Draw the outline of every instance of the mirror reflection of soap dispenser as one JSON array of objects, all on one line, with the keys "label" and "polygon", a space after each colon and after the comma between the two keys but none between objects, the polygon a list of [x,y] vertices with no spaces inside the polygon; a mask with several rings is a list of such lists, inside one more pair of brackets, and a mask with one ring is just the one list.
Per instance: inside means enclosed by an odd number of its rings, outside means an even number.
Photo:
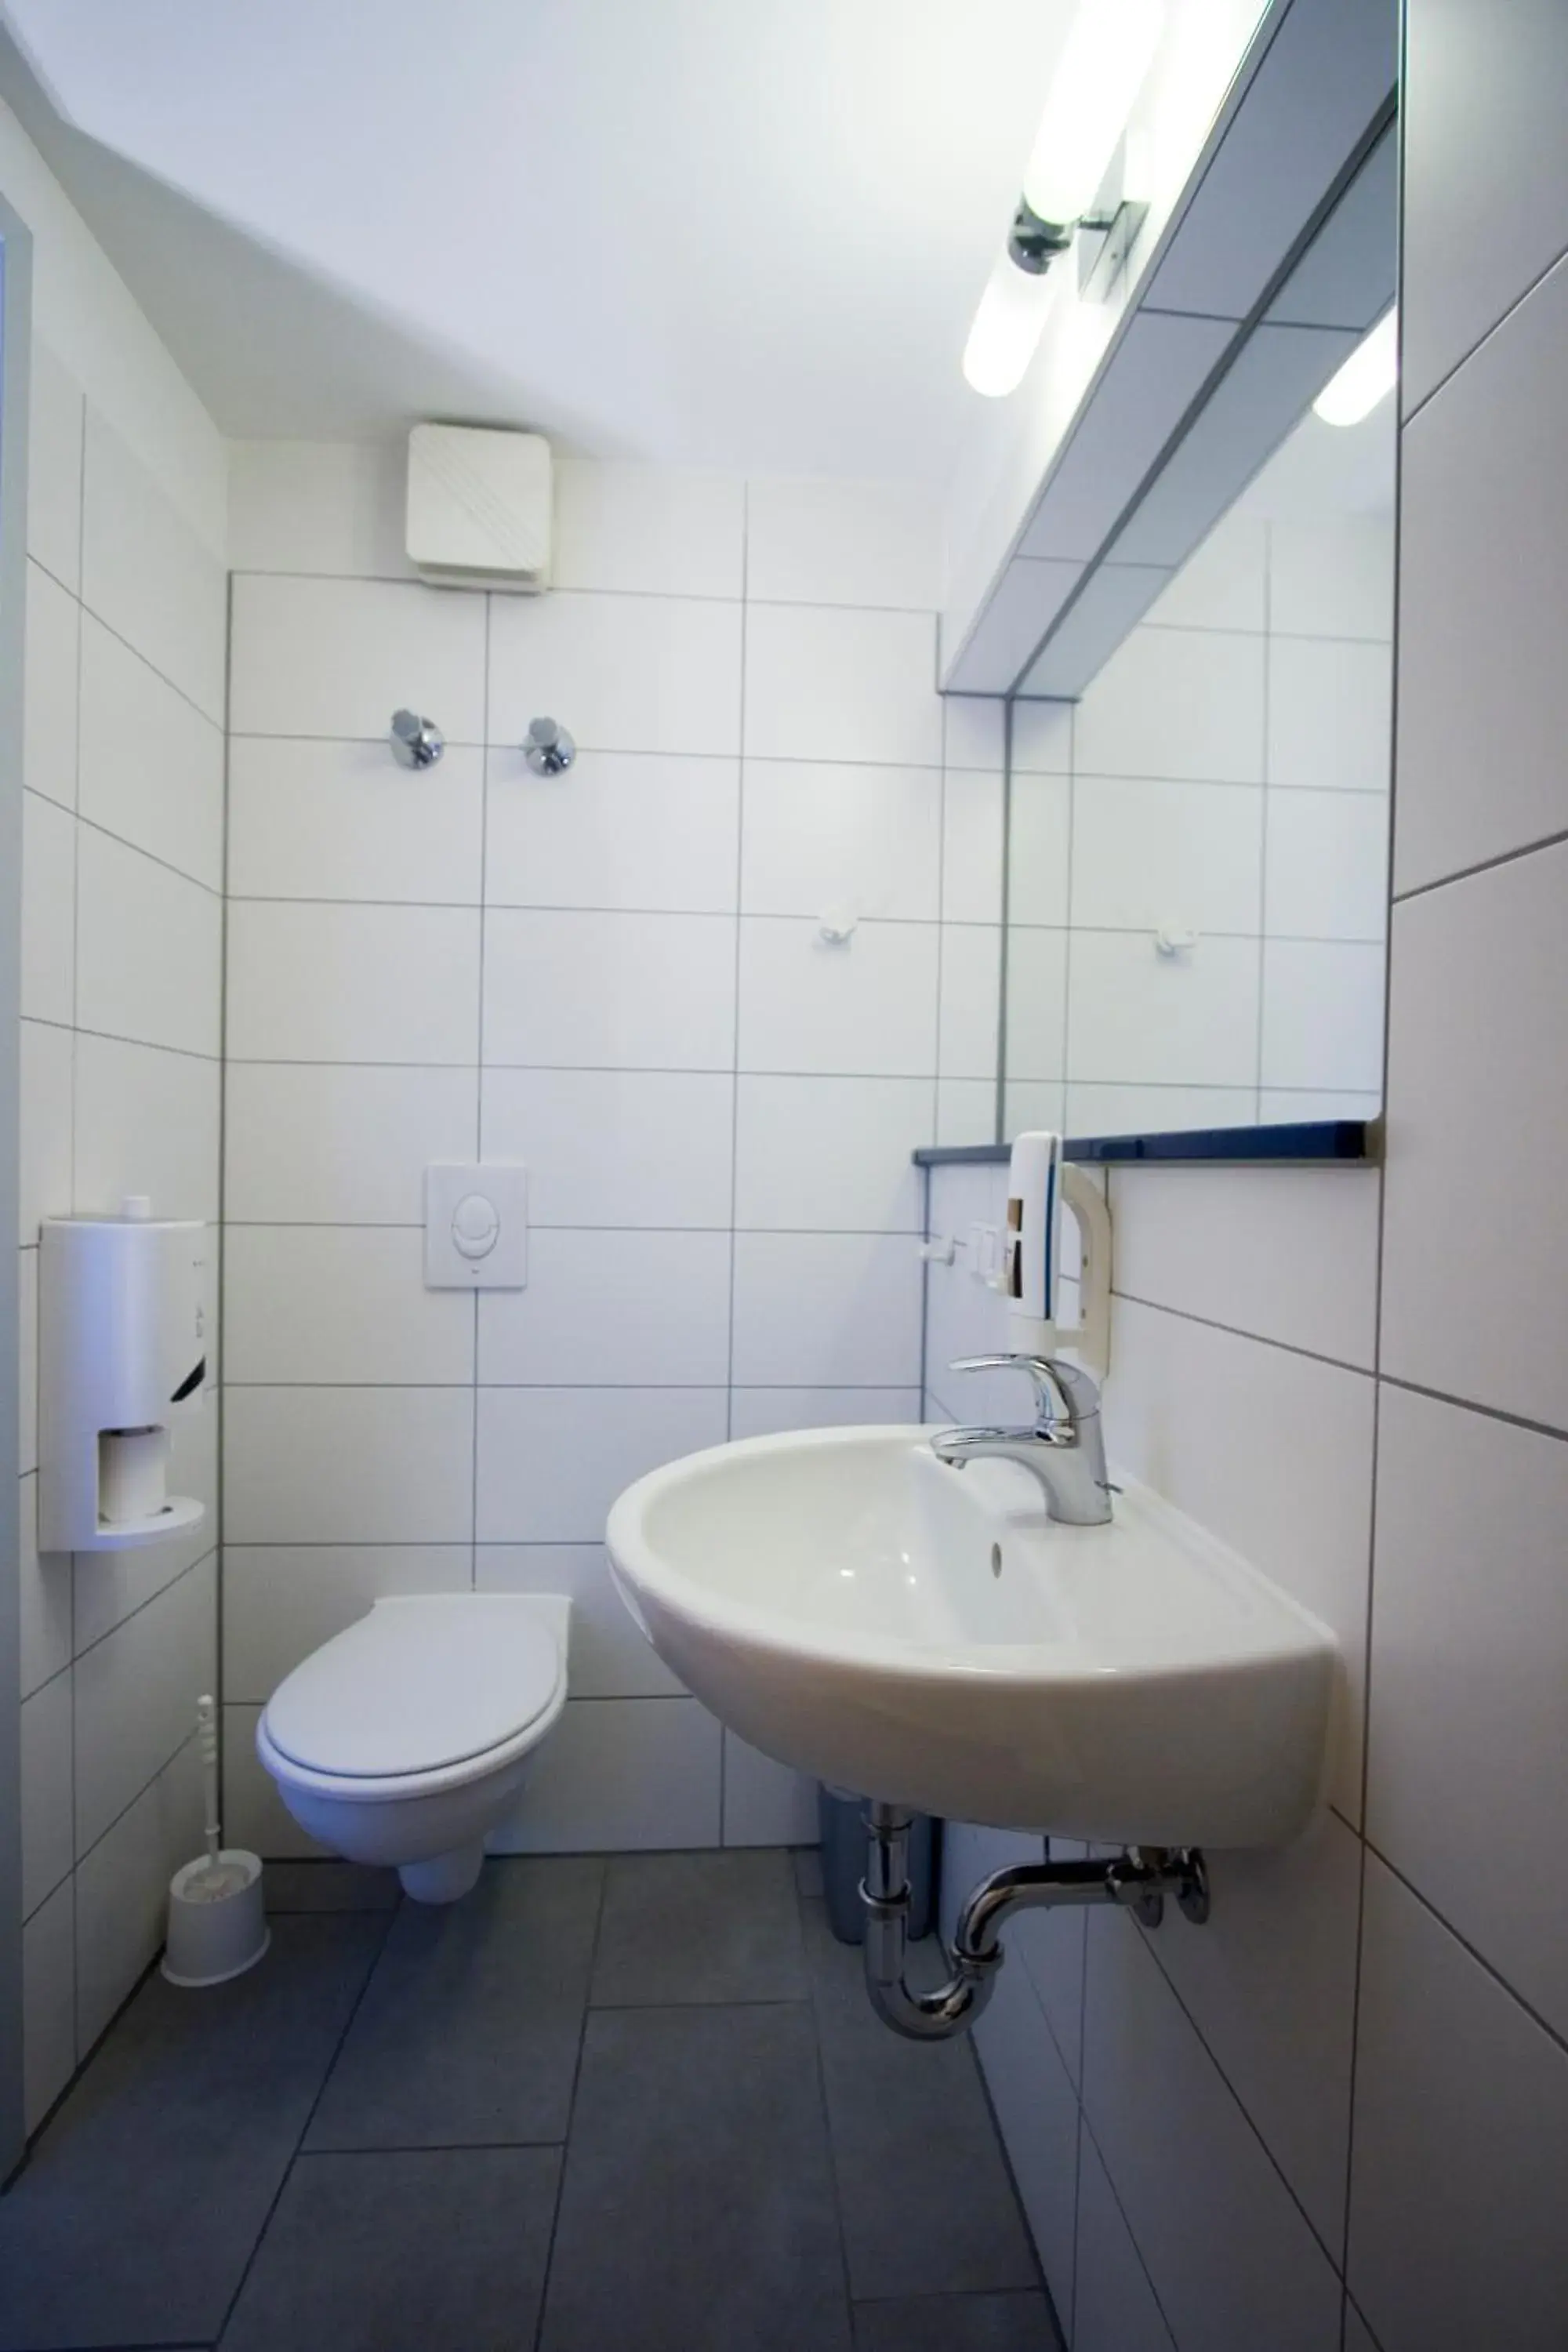
[{"label": "mirror reflection of soap dispenser", "polygon": [[[1012,1344],[1018,1351],[1048,1360],[1068,1349],[1089,1370],[1103,1380],[1110,1365],[1110,1224],[1106,1202],[1096,1182],[1084,1169],[1063,1159],[1061,1135],[1047,1130],[1029,1130],[1016,1138],[1011,1152],[1002,1289],[1008,1301]],[[1061,1217],[1064,1207],[1074,1214],[1080,1242],[1079,1321],[1063,1328],[1058,1320],[1062,1273]]]},{"label": "mirror reflection of soap dispenser", "polygon": [[166,1477],[174,1422],[201,1410],[206,1363],[204,1296],[207,1228],[200,1223],[154,1220],[146,1199],[127,1198],[120,1218],[49,1219],[41,1226],[39,1275],[38,1540],[46,1552],[120,1549],[157,1542],[193,1526],[204,1516],[200,1500],[167,1495]]}]

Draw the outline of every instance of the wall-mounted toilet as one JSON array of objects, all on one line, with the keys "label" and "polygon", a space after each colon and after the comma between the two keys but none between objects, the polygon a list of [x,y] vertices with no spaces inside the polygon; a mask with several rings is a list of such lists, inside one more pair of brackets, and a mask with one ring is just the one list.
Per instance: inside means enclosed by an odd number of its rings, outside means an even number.
[{"label": "wall-mounted toilet", "polygon": [[463,1593],[379,1599],[368,1614],[307,1657],[275,1690],[258,1725],[258,1750],[292,1818],[310,1835],[352,1861],[397,1867],[405,1892],[425,1902],[449,1902],[469,1891],[480,1873],[488,1833],[500,1822],[524,1780],[530,1758],[558,1718],[566,1699],[570,1603],[564,1597]]}]

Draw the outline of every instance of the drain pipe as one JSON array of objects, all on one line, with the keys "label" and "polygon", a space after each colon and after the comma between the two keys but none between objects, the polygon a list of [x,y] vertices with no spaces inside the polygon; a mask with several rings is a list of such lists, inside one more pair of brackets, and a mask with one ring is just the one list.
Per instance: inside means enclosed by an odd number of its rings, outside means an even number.
[{"label": "drain pipe", "polygon": [[872,2005],[888,2026],[907,2038],[923,2041],[947,2038],[968,2028],[987,2003],[1004,1958],[999,1933],[1007,1917],[1018,1908],[1110,1903],[1131,1909],[1147,1927],[1160,1925],[1166,1894],[1173,1894],[1186,1918],[1203,1925],[1210,1911],[1205,1859],[1197,1849],[1130,1848],[1110,1858],[1009,1865],[994,1873],[972,1891],[959,1916],[951,1954],[952,1973],[946,1984],[928,1992],[915,1992],[904,1981],[911,1895],[906,1866],[911,1812],[895,1805],[871,1801],[865,1815],[868,1837],[867,1874],[859,1891],[866,1913],[864,1952],[866,1985]]}]

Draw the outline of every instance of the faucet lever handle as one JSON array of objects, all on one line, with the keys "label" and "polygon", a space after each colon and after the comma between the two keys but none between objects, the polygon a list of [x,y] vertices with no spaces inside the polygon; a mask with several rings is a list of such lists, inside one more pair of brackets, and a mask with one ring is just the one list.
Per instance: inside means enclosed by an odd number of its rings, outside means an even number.
[{"label": "faucet lever handle", "polygon": [[1013,1369],[1027,1373],[1034,1390],[1037,1423],[1042,1427],[1058,1423],[1070,1423],[1073,1416],[1069,1402],[1057,1375],[1057,1366],[1049,1360],[1026,1353],[1005,1352],[957,1360],[949,1369],[960,1372]]},{"label": "faucet lever handle", "polygon": [[950,1365],[949,1370],[964,1372],[986,1370],[1035,1367],[1043,1372],[1049,1372],[1052,1368],[1050,1360],[1018,1352],[998,1352],[955,1360]]},{"label": "faucet lever handle", "polygon": [[1025,1371],[1034,1387],[1037,1420],[1041,1425],[1055,1423],[1075,1423],[1098,1409],[1099,1391],[1091,1377],[1075,1366],[1025,1351],[995,1353],[954,1360],[949,1369],[958,1372],[1008,1369]]}]

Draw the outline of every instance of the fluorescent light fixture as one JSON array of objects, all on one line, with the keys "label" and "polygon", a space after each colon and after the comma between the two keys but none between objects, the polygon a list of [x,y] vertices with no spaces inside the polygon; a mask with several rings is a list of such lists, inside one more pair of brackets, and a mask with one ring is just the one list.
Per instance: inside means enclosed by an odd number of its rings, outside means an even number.
[{"label": "fluorescent light fixture", "polygon": [[[1064,247],[1100,188],[1151,64],[1162,28],[1165,0],[1079,0],[1053,80],[1024,181],[1023,202],[1050,230],[1061,232]],[[1016,389],[1028,367],[1063,272],[1047,257],[1042,268],[1021,266],[1005,250],[992,271],[965,347],[962,367],[971,387],[987,397],[1003,397]]]},{"label": "fluorescent light fixture", "polygon": [[1397,306],[1389,310],[1340,367],[1313,403],[1314,413],[1323,421],[1335,426],[1351,426],[1363,420],[1397,383]]},{"label": "fluorescent light fixture", "polygon": [[1042,220],[1061,226],[1075,223],[1088,213],[1108,169],[1152,60],[1164,15],[1164,0],[1080,0],[1053,79],[1024,180],[1024,199]]},{"label": "fluorescent light fixture", "polygon": [[971,330],[963,358],[963,375],[973,389],[987,397],[1003,397],[1014,391],[1025,373],[1037,345],[1058,278],[1053,271],[1036,277],[1018,268],[1005,249],[992,270]]}]

